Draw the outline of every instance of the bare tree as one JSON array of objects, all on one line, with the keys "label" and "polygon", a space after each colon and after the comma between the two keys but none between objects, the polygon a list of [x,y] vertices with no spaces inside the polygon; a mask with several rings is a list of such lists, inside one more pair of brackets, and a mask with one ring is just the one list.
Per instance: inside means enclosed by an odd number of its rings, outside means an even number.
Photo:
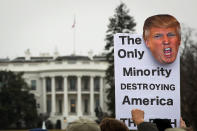
[{"label": "bare tree", "polygon": [[195,34],[195,30],[191,28],[187,27],[183,27],[182,32],[181,59],[181,106],[182,114],[183,118],[191,124],[195,131],[197,128],[197,42]]}]

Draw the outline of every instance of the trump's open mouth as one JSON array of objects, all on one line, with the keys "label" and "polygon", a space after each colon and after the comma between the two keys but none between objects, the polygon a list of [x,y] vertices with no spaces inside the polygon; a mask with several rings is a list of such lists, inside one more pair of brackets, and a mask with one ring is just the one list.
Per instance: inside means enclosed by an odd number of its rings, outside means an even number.
[{"label": "trump's open mouth", "polygon": [[169,48],[165,48],[164,51],[164,56],[168,58],[170,58],[172,54],[172,49],[168,47]]}]

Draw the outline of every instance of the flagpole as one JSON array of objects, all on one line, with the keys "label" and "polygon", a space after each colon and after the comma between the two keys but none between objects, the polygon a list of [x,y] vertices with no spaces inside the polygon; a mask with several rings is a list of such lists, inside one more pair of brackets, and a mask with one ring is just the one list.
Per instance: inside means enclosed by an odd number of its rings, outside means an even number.
[{"label": "flagpole", "polygon": [[73,52],[75,56],[76,52],[76,26],[74,29],[74,41],[73,39],[74,43],[74,51]]},{"label": "flagpole", "polygon": [[74,22],[72,26],[73,29],[74,27],[73,32],[73,55],[77,54],[76,53],[76,18],[74,14]]}]

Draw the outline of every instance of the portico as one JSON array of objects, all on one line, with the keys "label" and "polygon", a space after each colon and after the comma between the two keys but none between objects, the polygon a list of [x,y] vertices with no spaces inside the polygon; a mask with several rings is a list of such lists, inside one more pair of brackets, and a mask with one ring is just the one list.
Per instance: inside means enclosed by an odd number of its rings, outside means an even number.
[{"label": "portico", "polygon": [[55,75],[51,76],[42,76],[43,94],[43,112],[46,113],[50,113],[51,116],[59,115],[63,115],[65,117],[76,115],[79,117],[85,115],[92,116],[90,117],[95,117],[95,108],[98,106],[103,107],[103,80],[104,76],[100,75],[90,75],[82,74],[78,75],[70,74],[64,74],[60,75],[56,76]]}]

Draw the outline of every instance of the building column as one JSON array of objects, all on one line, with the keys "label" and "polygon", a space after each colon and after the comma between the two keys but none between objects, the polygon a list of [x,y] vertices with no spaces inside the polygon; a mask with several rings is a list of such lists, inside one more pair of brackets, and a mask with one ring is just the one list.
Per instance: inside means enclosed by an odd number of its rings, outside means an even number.
[{"label": "building column", "polygon": [[78,116],[82,116],[82,109],[81,102],[82,104],[81,97],[81,76],[77,76],[77,114]]},{"label": "building column", "polygon": [[94,107],[94,76],[91,76],[90,79],[90,112],[92,116],[95,116]]},{"label": "building column", "polygon": [[64,117],[67,117],[68,115],[68,94],[67,87],[68,89],[67,84],[67,76],[64,76],[64,113],[63,111]]},{"label": "building column", "polygon": [[47,112],[46,107],[46,101],[47,103],[46,98],[46,78],[44,77],[42,77],[42,80],[43,84],[42,82],[43,86],[43,113],[46,113]]},{"label": "building column", "polygon": [[56,100],[55,96],[56,98],[55,89],[55,77],[53,77],[55,76],[51,77],[52,82],[51,86],[52,84],[52,92],[51,97],[52,95],[51,99],[52,97],[52,113],[51,111],[52,115],[53,116],[54,116],[56,112]]},{"label": "building column", "polygon": [[100,80],[100,88],[99,93],[100,91],[99,96],[100,106],[103,111],[103,96],[104,98],[103,93],[103,87],[104,83],[103,82],[103,77],[101,75]]}]

